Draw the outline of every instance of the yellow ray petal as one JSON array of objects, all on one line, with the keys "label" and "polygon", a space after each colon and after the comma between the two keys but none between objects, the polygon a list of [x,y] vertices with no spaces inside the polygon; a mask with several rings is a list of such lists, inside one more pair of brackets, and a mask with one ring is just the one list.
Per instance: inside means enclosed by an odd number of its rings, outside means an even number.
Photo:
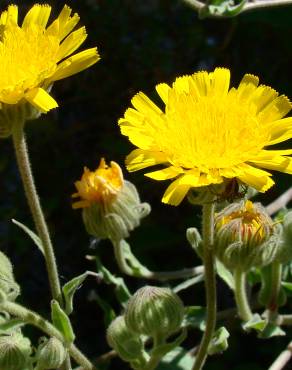
[{"label": "yellow ray petal", "polygon": [[18,7],[15,5],[9,5],[7,11],[2,12],[0,18],[0,25],[4,25],[9,22],[11,22],[15,24],[18,24]]},{"label": "yellow ray petal", "polygon": [[285,157],[280,156],[276,157],[271,158],[273,159],[259,160],[253,160],[252,163],[253,163],[257,166],[267,169],[272,170],[276,170],[285,173],[292,174],[292,158],[289,157]]},{"label": "yellow ray petal", "polygon": [[85,27],[82,27],[77,30],[71,33],[61,44],[58,51],[57,58],[58,61],[70,55],[76,50],[78,49],[80,45],[84,42],[87,36],[86,30]]},{"label": "yellow ray petal", "polygon": [[124,119],[120,119],[119,122],[121,133],[129,138],[129,139],[133,144],[142,149],[147,150],[154,149],[154,142],[153,137],[149,136],[147,129],[143,129],[133,125],[131,123]]},{"label": "yellow ray petal", "polygon": [[163,203],[165,203],[176,206],[179,205],[191,187],[197,187],[199,183],[199,172],[197,172],[197,175],[195,172],[191,174],[187,174],[180,177],[171,183],[164,193],[162,200]]},{"label": "yellow ray petal", "polygon": [[184,173],[184,171],[182,168],[178,167],[171,166],[169,167],[148,173],[145,174],[145,176],[155,180],[164,180],[171,179],[178,176],[180,174]]},{"label": "yellow ray petal", "polygon": [[140,112],[146,115],[158,115],[162,114],[162,112],[144,93],[140,92],[139,92],[132,98],[131,102],[134,107]]},{"label": "yellow ray petal", "polygon": [[134,149],[126,158],[126,162],[127,168],[130,172],[134,171],[159,164],[164,163],[168,160],[165,154],[157,151],[147,151],[140,149]]},{"label": "yellow ray petal", "polygon": [[208,72],[202,71],[192,75],[192,78],[201,97],[202,96],[206,96],[208,93],[210,89],[210,75]]},{"label": "yellow ray petal", "polygon": [[292,117],[288,117],[286,118],[272,122],[270,126],[269,127],[271,133],[271,137],[269,142],[268,145],[273,145],[287,140],[291,138],[292,136]]},{"label": "yellow ray petal", "polygon": [[56,21],[59,24],[60,34],[59,33],[60,40],[64,39],[74,28],[76,26],[80,19],[79,15],[75,12],[71,18],[71,12],[72,12],[71,8],[66,5],[65,5],[59,15]]},{"label": "yellow ray petal", "polygon": [[260,85],[253,94],[251,98],[251,101],[255,104],[257,108],[257,112],[259,112],[263,109],[278,96],[278,94],[275,90],[268,86],[262,85]]},{"label": "yellow ray petal", "polygon": [[283,95],[281,95],[268,104],[258,115],[258,118],[260,122],[265,124],[274,121],[278,120],[285,116],[291,109],[291,103],[287,97]]},{"label": "yellow ray petal", "polygon": [[58,65],[57,70],[49,80],[53,81],[59,80],[68,77],[77,73],[89,67],[97,62],[100,58],[98,53],[97,48],[92,48],[83,51],[70,57]]},{"label": "yellow ray petal", "polygon": [[23,28],[27,28],[33,24],[39,25],[41,27],[45,28],[47,24],[51,12],[51,8],[49,5],[45,4],[41,5],[39,4],[35,4],[27,13],[23,21],[22,26]]},{"label": "yellow ray petal", "polygon": [[216,68],[213,73],[212,75],[211,84],[211,89],[214,94],[218,96],[224,96],[228,93],[230,81],[230,73],[229,69],[225,68]]},{"label": "yellow ray petal", "polygon": [[245,74],[240,83],[236,92],[236,93],[240,99],[242,99],[247,100],[251,98],[252,94],[257,88],[259,82],[259,78],[256,76],[249,74]]},{"label": "yellow ray petal", "polygon": [[156,86],[156,90],[160,97],[166,105],[168,102],[168,95],[171,88],[170,87],[170,86],[165,83],[161,83]]},{"label": "yellow ray petal", "polygon": [[242,164],[240,169],[242,170],[241,174],[237,175],[237,178],[244,183],[252,187],[261,192],[264,192],[268,190],[274,183],[274,181],[270,178],[271,174],[267,172],[257,168],[250,166],[246,164]]},{"label": "yellow ray petal", "polygon": [[34,88],[26,93],[24,98],[28,101],[38,109],[43,112],[45,113],[54,108],[58,107],[57,103],[44,89],[40,88]]}]

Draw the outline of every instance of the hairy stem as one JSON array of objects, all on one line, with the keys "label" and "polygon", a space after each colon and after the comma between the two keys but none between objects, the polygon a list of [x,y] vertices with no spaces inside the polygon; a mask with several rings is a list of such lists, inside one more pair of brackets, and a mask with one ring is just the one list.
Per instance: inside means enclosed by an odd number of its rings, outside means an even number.
[{"label": "hairy stem", "polygon": [[61,303],[62,303],[62,297],[56,262],[54,252],[46,222],[43,213],[40,202],[34,182],[33,176],[30,164],[26,142],[23,129],[23,124],[15,125],[12,136],[19,170],[22,180],[26,196],[33,218],[38,234],[42,242],[50,286],[53,298]]},{"label": "hairy stem", "polygon": [[[50,337],[55,337],[64,343],[64,339],[60,331],[55,328],[51,323],[38,314],[20,305],[13,302],[6,301],[0,303],[0,311],[6,312],[21,319],[24,323],[30,324],[38,328]],[[69,353],[74,360],[85,370],[97,370],[94,366],[80,351],[74,344],[69,346]]]},{"label": "hairy stem", "polygon": [[216,296],[216,284],[215,265],[213,248],[214,230],[214,211],[215,205],[212,203],[203,205],[203,240],[204,246],[203,251],[205,274],[205,280],[206,298],[207,310],[206,327],[196,358],[193,368],[193,370],[199,370],[203,367],[207,357],[207,353],[209,345],[212,339],[216,324],[216,313],[217,309]]},{"label": "hairy stem", "polygon": [[290,342],[287,347],[287,349],[280,353],[280,354],[270,367],[269,366],[268,370],[281,370],[285,368],[285,367],[291,359],[292,357],[292,342]]},{"label": "hairy stem", "polygon": [[246,293],[246,278],[245,273],[238,269],[237,268],[234,272],[234,279],[235,285],[234,289],[235,299],[237,305],[238,313],[241,319],[245,321],[249,321],[252,317],[252,312],[249,305],[248,299]]},{"label": "hairy stem", "polygon": [[277,262],[273,262],[272,267],[272,274],[270,291],[270,295],[268,305],[268,309],[274,314],[276,314],[278,309],[278,300],[281,287],[282,271],[282,264],[276,261]]}]

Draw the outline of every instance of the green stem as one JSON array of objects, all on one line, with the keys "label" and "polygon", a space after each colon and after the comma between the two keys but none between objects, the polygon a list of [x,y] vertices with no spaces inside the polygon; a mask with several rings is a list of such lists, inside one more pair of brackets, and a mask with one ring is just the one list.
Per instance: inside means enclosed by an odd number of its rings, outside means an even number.
[{"label": "green stem", "polygon": [[216,325],[216,313],[217,309],[216,294],[216,282],[215,265],[213,248],[214,230],[214,211],[215,205],[213,203],[203,205],[203,240],[204,246],[203,251],[204,255],[203,256],[205,272],[205,278],[206,300],[207,309],[206,328],[199,348],[193,368],[193,370],[199,370],[203,367],[207,357],[207,353]]},{"label": "green stem", "polygon": [[238,269],[237,268],[234,272],[234,279],[235,285],[234,289],[235,299],[237,305],[238,313],[241,319],[245,321],[249,321],[252,317],[252,312],[250,308],[246,293],[246,278],[245,273]]},{"label": "green stem", "polygon": [[15,125],[12,136],[19,170],[22,180],[25,192],[35,225],[38,233],[43,245],[47,270],[52,294],[53,298],[61,304],[62,302],[62,297],[56,262],[53,247],[50,238],[48,229],[42,210],[32,174],[26,142],[23,129],[23,124],[20,123],[19,125]]},{"label": "green stem", "polygon": [[[38,328],[51,337],[55,337],[64,343],[64,339],[60,331],[55,328],[51,323],[38,314],[20,305],[13,302],[6,301],[0,303],[0,311],[6,312],[21,319],[24,322],[32,325]],[[69,346],[69,352],[73,359],[85,370],[97,370],[94,366],[80,351],[74,344]]]},{"label": "green stem", "polygon": [[267,308],[274,314],[277,312],[278,308],[278,300],[281,287],[282,271],[282,264],[276,261],[277,262],[273,262],[271,267],[272,269],[271,276],[271,280],[270,295]]}]

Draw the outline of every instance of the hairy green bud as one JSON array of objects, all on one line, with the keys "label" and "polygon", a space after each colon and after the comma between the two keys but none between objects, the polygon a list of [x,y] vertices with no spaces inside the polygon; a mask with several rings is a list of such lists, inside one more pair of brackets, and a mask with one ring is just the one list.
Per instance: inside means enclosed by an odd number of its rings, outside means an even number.
[{"label": "hairy green bud", "polygon": [[0,337],[0,370],[23,370],[28,364],[31,352],[31,348],[30,341],[22,336],[22,334],[18,333],[13,333],[9,335],[4,335]]},{"label": "hairy green bud", "polygon": [[64,362],[67,356],[67,352],[63,344],[59,339],[53,337],[48,340],[46,340],[42,343],[38,349],[36,359],[37,357],[37,368],[45,370],[50,369],[56,369],[60,367]]},{"label": "hairy green bud", "polygon": [[142,356],[143,350],[143,343],[139,335],[130,330],[126,324],[124,316],[119,316],[113,320],[107,330],[107,341],[109,345],[113,348],[124,361],[132,362],[138,359]]},{"label": "hairy green bud", "polygon": [[12,264],[8,258],[4,253],[0,251],[0,298],[2,301],[6,299],[11,300],[13,300],[19,295],[20,291],[20,287],[15,281]]},{"label": "hairy green bud", "polygon": [[138,334],[150,336],[154,338],[167,338],[167,337],[180,329],[184,314],[184,307],[182,302],[179,297],[168,288],[163,288],[150,286],[146,286],[138,290],[130,299],[126,308],[125,315],[125,320],[128,327]]},{"label": "hairy green bud", "polygon": [[228,206],[215,216],[215,252],[217,257],[225,266],[231,270],[238,269],[242,271],[247,271],[253,267],[261,267],[269,264],[275,260],[279,251],[280,236],[278,227],[274,225],[272,220],[268,215],[263,207],[258,203],[254,204],[249,200],[238,203],[234,203]]}]

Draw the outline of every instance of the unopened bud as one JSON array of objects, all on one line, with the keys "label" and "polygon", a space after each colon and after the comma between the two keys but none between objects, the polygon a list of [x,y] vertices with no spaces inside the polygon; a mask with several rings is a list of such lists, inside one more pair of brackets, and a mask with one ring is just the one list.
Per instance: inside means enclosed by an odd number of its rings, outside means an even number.
[{"label": "unopened bud", "polygon": [[37,368],[45,370],[50,369],[56,369],[60,367],[64,362],[66,358],[67,354],[66,350],[63,344],[59,339],[53,337],[48,340],[46,340],[42,343],[38,349],[37,356]]},{"label": "unopened bud", "polygon": [[202,239],[200,234],[197,228],[193,227],[192,228],[188,228],[186,232],[186,236],[188,241],[192,247],[196,252],[201,259],[202,257],[202,247],[203,247],[202,243]]},{"label": "unopened bud", "polygon": [[107,341],[109,345],[113,348],[124,361],[132,362],[138,359],[142,356],[143,348],[143,343],[139,335],[130,330],[126,324],[124,316],[119,316],[113,320],[107,330]]},{"label": "unopened bud", "polygon": [[278,228],[273,225],[273,221],[268,215],[263,207],[258,203],[253,204],[250,200],[238,203],[234,203],[228,206],[215,216],[215,252],[218,259],[223,262],[226,267],[230,269],[239,269],[246,271],[253,267],[261,267],[269,264],[277,257],[277,253],[279,249],[279,237]]},{"label": "unopened bud", "polygon": [[150,336],[154,338],[166,338],[180,329],[184,314],[184,307],[182,302],[179,297],[168,288],[163,288],[150,286],[146,286],[138,290],[130,299],[126,308],[125,315],[126,323],[130,329],[139,334]]},{"label": "unopened bud", "polygon": [[0,251],[0,300],[2,301],[7,299],[9,300],[13,300],[18,296],[20,292],[20,288],[19,286],[15,281],[12,264],[8,258],[4,253]]},{"label": "unopened bud", "polygon": [[31,351],[30,341],[26,338],[25,338],[19,333],[13,333],[9,335],[4,335],[0,337],[0,370],[21,370],[25,369],[26,365],[28,364]]},{"label": "unopened bud", "polygon": [[117,240],[123,239],[129,236],[129,232],[139,226],[141,219],[150,213],[150,206],[146,203],[141,203],[138,192],[133,184],[123,179],[123,175],[121,169],[117,163],[111,162],[111,166],[107,166],[103,158],[98,168],[92,172],[86,168],[80,181],[75,182],[77,192],[72,196],[81,198],[73,204],[73,208],[82,208],[82,213],[83,219],[87,232],[91,235],[97,238]]}]

